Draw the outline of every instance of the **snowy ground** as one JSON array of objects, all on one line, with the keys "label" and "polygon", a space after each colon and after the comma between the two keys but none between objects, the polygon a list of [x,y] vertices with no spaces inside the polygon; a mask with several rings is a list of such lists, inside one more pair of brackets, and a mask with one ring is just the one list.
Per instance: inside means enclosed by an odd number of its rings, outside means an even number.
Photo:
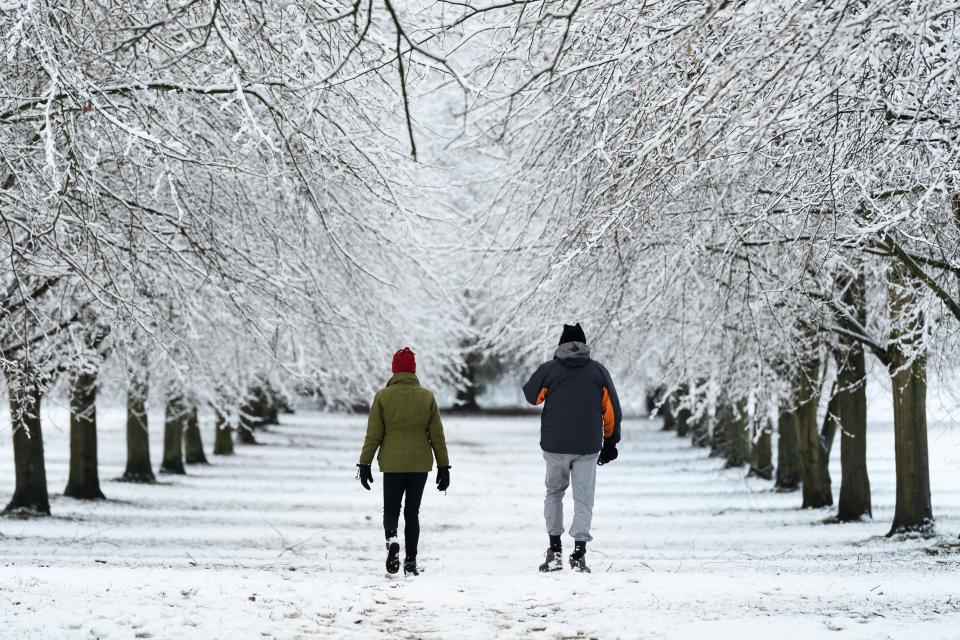
[{"label": "snowy ground", "polygon": [[[771,493],[768,482],[748,480],[648,421],[627,421],[619,461],[600,469],[590,575],[569,573],[542,575],[535,571],[545,545],[541,519],[541,469],[536,418],[446,418],[454,480],[448,495],[438,494],[430,483],[424,502],[421,559],[427,571],[416,579],[386,579],[383,574],[379,482],[369,494],[353,478],[365,421],[363,417],[311,414],[284,417],[284,425],[260,436],[265,446],[238,448],[238,455],[149,487],[113,482],[123,469],[124,445],[120,412],[101,412],[101,474],[109,501],[93,504],[62,498],[67,459],[66,415],[53,409],[45,426],[54,518],[28,521],[0,519],[0,537],[5,557],[0,573],[0,628],[5,639],[141,638],[437,638],[775,638],[955,639],[960,637],[960,430],[931,426],[932,478],[939,535],[929,539],[885,540],[893,506],[892,434],[888,425],[871,424],[870,460],[876,520],[854,525],[821,524],[831,511],[799,511],[799,495]],[[6,501],[13,484],[8,430],[0,450],[0,500]],[[154,460],[160,460],[160,432],[154,428]]]}]

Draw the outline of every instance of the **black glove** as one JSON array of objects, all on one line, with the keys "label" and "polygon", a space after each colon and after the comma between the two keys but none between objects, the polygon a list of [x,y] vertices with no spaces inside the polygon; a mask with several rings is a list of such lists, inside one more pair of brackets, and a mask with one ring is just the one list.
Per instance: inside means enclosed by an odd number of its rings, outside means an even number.
[{"label": "black glove", "polygon": [[445,467],[438,467],[437,470],[436,482],[438,491],[446,491],[450,483],[449,465]]},{"label": "black glove", "polygon": [[618,457],[618,453],[615,442],[610,439],[604,438],[603,445],[598,457],[597,464],[602,466],[614,460]]},{"label": "black glove", "polygon": [[357,476],[357,480],[358,478],[365,489],[370,490],[369,484],[374,481],[371,470],[371,464],[357,464],[358,469]]}]

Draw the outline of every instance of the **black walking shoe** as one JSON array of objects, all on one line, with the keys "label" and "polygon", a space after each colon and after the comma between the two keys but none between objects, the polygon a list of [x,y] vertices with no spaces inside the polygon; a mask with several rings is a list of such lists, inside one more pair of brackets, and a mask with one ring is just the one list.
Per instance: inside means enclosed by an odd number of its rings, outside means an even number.
[{"label": "black walking shoe", "polygon": [[539,567],[539,572],[551,572],[560,571],[563,569],[562,560],[562,552],[548,548],[545,554],[545,561]]},{"label": "black walking shoe", "polygon": [[395,539],[387,542],[386,547],[388,552],[386,562],[386,570],[388,574],[397,574],[400,568],[400,561],[399,557],[400,547],[399,543]]},{"label": "black walking shoe", "polygon": [[580,572],[590,573],[591,571],[587,565],[585,559],[586,551],[581,549],[576,549],[573,554],[570,555],[569,560],[570,565],[573,570]]},{"label": "black walking shoe", "polygon": [[411,575],[418,576],[420,572],[417,566],[415,557],[411,558],[407,557],[404,561],[403,566],[405,576],[406,575]]}]

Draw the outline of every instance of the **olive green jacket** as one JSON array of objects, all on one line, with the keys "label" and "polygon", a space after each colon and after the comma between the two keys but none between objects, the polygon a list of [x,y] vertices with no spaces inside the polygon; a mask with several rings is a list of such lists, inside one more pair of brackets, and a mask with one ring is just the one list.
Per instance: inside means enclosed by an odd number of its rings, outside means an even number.
[{"label": "olive green jacket", "polygon": [[363,464],[371,464],[375,453],[379,450],[378,461],[381,472],[428,472],[432,470],[434,454],[439,468],[450,466],[438,407],[432,392],[420,386],[416,375],[409,373],[397,373],[389,380],[386,386],[375,395],[369,415],[366,435],[359,462]]}]

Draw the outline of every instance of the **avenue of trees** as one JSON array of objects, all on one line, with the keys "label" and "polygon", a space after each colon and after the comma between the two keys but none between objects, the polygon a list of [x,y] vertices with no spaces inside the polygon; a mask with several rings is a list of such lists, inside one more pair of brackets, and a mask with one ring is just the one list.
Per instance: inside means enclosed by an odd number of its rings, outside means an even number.
[{"label": "avenue of trees", "polygon": [[231,427],[250,439],[244,420],[290,387],[308,388],[333,403],[361,402],[382,381],[383,361],[401,340],[414,346],[435,383],[454,388],[462,404],[475,404],[476,376],[488,366],[528,365],[543,356],[544,335],[562,320],[581,320],[623,378],[657,389],[651,405],[677,433],[786,490],[801,490],[802,507],[830,507],[834,493],[826,462],[839,450],[838,522],[871,517],[866,392],[869,371],[884,370],[892,387],[898,493],[891,533],[931,528],[934,520],[927,460],[926,387],[930,367],[950,371],[959,358],[960,278],[960,7],[944,0],[735,1],[532,0],[204,3],[187,0],[144,7],[80,1],[15,5],[0,12],[6,52],[0,80],[0,223],[4,255],[0,350],[10,401],[18,484],[10,508],[48,512],[38,407],[53,380],[68,379],[72,417],[69,496],[97,498],[95,393],[104,375],[128,389],[128,480],[152,479],[144,402],[160,397],[167,408],[162,470],[178,472],[201,455],[197,408],[213,407],[218,452],[232,450]]}]

